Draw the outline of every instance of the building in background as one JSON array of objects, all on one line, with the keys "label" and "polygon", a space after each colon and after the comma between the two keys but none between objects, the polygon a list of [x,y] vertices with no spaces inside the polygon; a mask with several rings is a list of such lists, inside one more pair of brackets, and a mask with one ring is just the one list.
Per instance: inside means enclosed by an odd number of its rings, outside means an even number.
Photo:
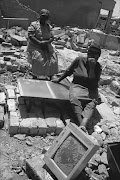
[{"label": "building in background", "polygon": [[[108,11],[108,15],[105,26],[104,31],[107,32],[109,31],[109,25],[110,21],[113,11],[116,2],[113,0],[66,0],[33,0],[5,0],[0,0],[0,6],[2,14],[5,18],[27,18],[29,19],[29,23],[34,20],[35,20],[38,14],[42,8],[45,8],[50,10],[51,14],[51,22],[59,26],[79,26],[80,28],[84,28],[91,29],[96,28],[96,26],[99,20],[101,9],[104,9]],[[12,21],[12,19],[9,23],[10,26],[15,25],[21,25],[20,21]],[[23,25],[24,23],[24,28],[27,28],[28,24],[25,23],[27,22],[22,22]]]}]

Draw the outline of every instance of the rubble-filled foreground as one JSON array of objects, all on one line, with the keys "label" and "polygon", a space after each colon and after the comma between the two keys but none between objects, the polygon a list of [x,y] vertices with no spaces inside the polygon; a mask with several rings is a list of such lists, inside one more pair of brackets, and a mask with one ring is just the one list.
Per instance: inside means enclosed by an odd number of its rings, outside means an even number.
[{"label": "rubble-filled foreground", "polygon": [[[30,177],[25,175],[30,173],[26,172],[25,159],[31,170],[31,172],[34,171],[34,178],[37,171],[34,165],[37,162],[36,157],[43,155],[53,142],[56,137],[61,131],[69,120],[68,114],[64,113],[64,105],[57,102],[41,102],[41,100],[35,99],[24,99],[21,97],[17,88],[17,81],[18,77],[32,78],[30,74],[30,66],[26,59],[26,46],[18,47],[19,42],[16,47],[9,43],[3,42],[1,46],[0,61],[0,125],[2,129],[0,131],[0,179],[3,180],[13,179],[24,180],[30,179]],[[110,179],[110,175],[109,173],[110,167],[108,163],[107,150],[108,143],[113,142],[120,142],[120,81],[119,77],[120,73],[119,56],[110,56],[111,52],[103,49],[101,58],[99,60],[102,65],[103,69],[102,75],[100,81],[99,93],[100,95],[100,101],[96,108],[96,110],[87,127],[89,134],[97,139],[100,147],[96,154],[90,160],[78,179],[85,180],[83,179],[99,180]],[[81,53],[77,48],[77,52],[62,46],[62,48],[56,45],[58,54],[59,64],[59,70],[61,71],[65,69],[76,56]],[[43,179],[49,179],[48,174],[45,173]],[[69,79],[71,82],[71,77]]]}]

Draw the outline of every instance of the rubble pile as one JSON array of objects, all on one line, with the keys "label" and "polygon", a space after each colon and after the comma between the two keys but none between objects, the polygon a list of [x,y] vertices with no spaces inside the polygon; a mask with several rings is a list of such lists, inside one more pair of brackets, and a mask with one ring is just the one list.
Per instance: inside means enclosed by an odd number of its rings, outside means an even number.
[{"label": "rubble pile", "polygon": [[[31,69],[30,65],[27,61],[26,44],[27,46],[27,34],[23,29],[16,27],[8,30],[1,29],[0,43],[0,127],[8,133],[13,135],[12,137],[8,136],[5,144],[1,138],[1,140],[6,150],[3,154],[8,154],[12,159],[11,171],[20,175],[21,179],[25,172],[23,171],[25,164],[19,165],[12,163],[16,160],[18,161],[17,155],[23,158],[29,158],[33,156],[37,156],[45,153],[52,143],[53,141],[65,126],[62,120],[61,115],[56,106],[51,109],[50,105],[46,106],[45,110],[42,106],[41,102],[36,99],[33,104],[33,100],[23,99],[20,95],[17,86],[17,77],[33,78],[30,74]],[[89,123],[87,128],[89,135],[97,139],[100,147],[96,154],[90,160],[79,178],[82,180],[86,179],[97,180],[105,180],[109,179],[109,172],[110,168],[107,156],[107,145],[112,142],[120,142],[120,67],[120,61],[119,56],[113,56],[109,50],[102,49],[102,55],[99,60],[103,69],[100,81],[99,92],[100,98],[94,114]],[[53,44],[54,45],[58,54],[59,64],[59,69],[62,70],[66,69],[72,60],[80,54],[86,56],[87,48],[90,42],[89,35],[86,30],[81,30],[77,28],[73,28],[67,27],[63,29],[59,27],[53,27],[55,38]],[[43,123],[39,124],[38,122],[39,118]],[[69,120],[69,116],[63,119]],[[71,82],[72,77],[68,78]]]}]

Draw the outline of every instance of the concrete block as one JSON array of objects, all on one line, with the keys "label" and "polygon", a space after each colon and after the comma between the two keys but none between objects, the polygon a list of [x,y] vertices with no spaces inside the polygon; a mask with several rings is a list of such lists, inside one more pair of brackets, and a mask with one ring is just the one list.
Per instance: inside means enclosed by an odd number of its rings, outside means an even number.
[{"label": "concrete block", "polygon": [[50,180],[54,180],[53,175],[52,177],[45,165],[45,162],[43,160],[44,155],[39,155],[39,156],[31,158],[32,159],[27,159],[25,160],[26,166],[26,175],[27,173],[30,177],[31,178],[35,180],[44,180],[42,179],[46,180],[48,179]]},{"label": "concrete block", "polygon": [[105,103],[101,103],[101,104],[96,106],[96,108],[100,115],[103,119],[112,120],[116,119],[116,116],[115,115],[109,106]]},{"label": "concrete block", "polygon": [[30,135],[37,135],[39,130],[38,129],[38,123],[37,118],[29,118],[31,122],[30,129]]},{"label": "concrete block", "polygon": [[16,112],[10,112],[10,117],[9,130],[10,135],[11,134],[15,134],[19,132],[19,119]]},{"label": "concrete block", "polygon": [[47,125],[45,119],[39,117],[37,120],[38,122],[38,135],[42,135],[46,134],[48,126],[47,128]]},{"label": "concrete block", "polygon": [[65,126],[62,120],[60,119],[56,119],[56,123],[57,125],[56,132],[55,130],[56,135],[59,135]]},{"label": "concrete block", "polygon": [[15,52],[14,55],[14,57],[20,58],[21,54],[19,52]]},{"label": "concrete block", "polygon": [[29,134],[30,129],[31,125],[31,120],[28,118],[24,119],[23,118],[21,122],[20,123],[20,133],[25,134]]},{"label": "concrete block", "polygon": [[0,58],[0,68],[4,68],[6,65],[6,63],[2,60]]},{"label": "concrete block", "polygon": [[15,99],[16,97],[14,89],[7,89],[8,100],[9,99]]},{"label": "concrete block", "polygon": [[55,114],[47,113],[45,115],[45,120],[48,128],[47,129],[47,133],[51,133],[56,131],[57,124],[56,123],[56,117],[53,115]]},{"label": "concrete block", "polygon": [[4,106],[0,105],[0,113],[4,113]]},{"label": "concrete block", "polygon": [[2,41],[2,46],[7,47],[12,47],[12,44],[11,43],[3,42]]},{"label": "concrete block", "polygon": [[11,57],[9,56],[4,56],[4,61],[10,61],[11,59]]},{"label": "concrete block", "polygon": [[15,50],[5,50],[1,52],[3,55],[13,55],[15,52]]},{"label": "concrete block", "polygon": [[16,111],[16,103],[14,99],[8,99],[7,102],[8,107],[8,111],[13,111],[11,112]]},{"label": "concrete block", "polygon": [[6,97],[4,92],[0,92],[0,104],[3,104],[4,106],[6,99]]},{"label": "concrete block", "polygon": [[8,61],[7,63],[6,61],[6,66],[8,71],[12,69],[12,63]]}]

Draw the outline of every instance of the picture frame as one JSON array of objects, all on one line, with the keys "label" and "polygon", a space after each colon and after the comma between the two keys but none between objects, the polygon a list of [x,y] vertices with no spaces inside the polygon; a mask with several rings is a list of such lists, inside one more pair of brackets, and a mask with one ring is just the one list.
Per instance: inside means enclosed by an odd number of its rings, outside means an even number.
[{"label": "picture frame", "polygon": [[76,178],[84,168],[87,164],[88,162],[98,149],[99,147],[97,140],[96,140],[88,135],[76,125],[70,122],[63,130],[53,143],[52,145],[46,153],[44,157],[45,164],[46,164],[51,171],[57,178],[59,180],[72,180]]}]

